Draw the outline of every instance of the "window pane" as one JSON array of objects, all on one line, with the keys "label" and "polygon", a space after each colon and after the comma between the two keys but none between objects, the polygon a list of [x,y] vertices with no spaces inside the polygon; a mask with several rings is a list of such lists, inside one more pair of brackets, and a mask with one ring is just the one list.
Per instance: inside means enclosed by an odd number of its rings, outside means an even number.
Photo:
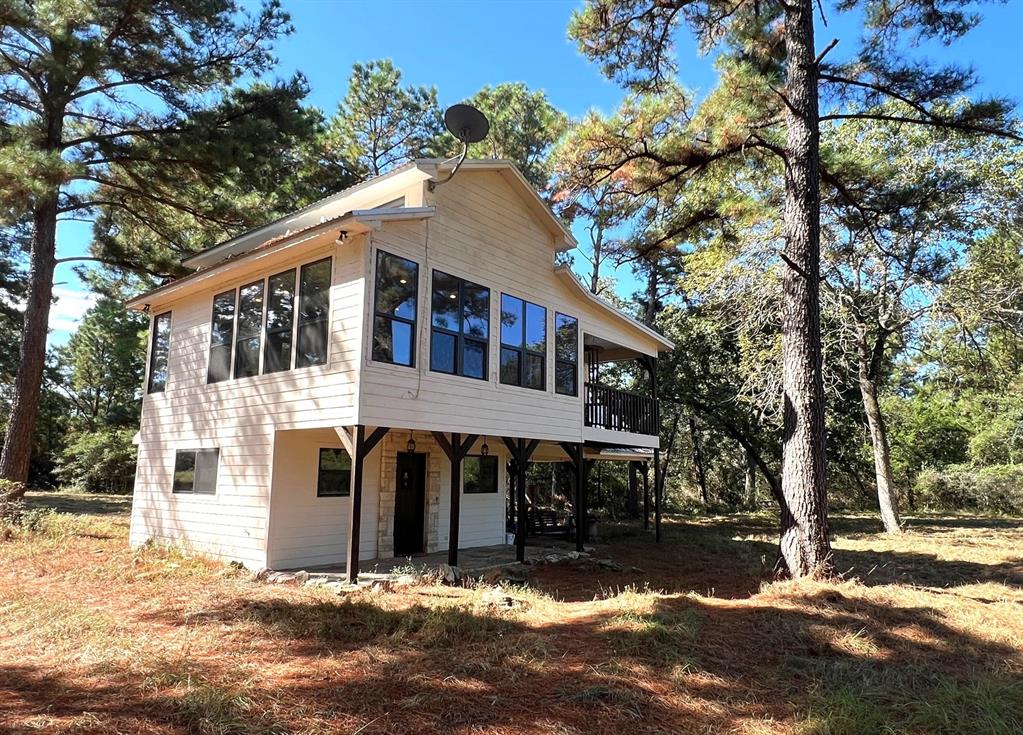
[{"label": "window pane", "polygon": [[266,326],[267,331],[280,330],[286,330],[291,331],[294,315],[295,271],[289,272],[270,277],[268,281],[267,297]]},{"label": "window pane", "polygon": [[504,384],[515,385],[520,385],[520,362],[521,356],[519,351],[506,348],[502,348],[501,353],[500,376],[500,382]]},{"label": "window pane", "polygon": [[526,357],[524,386],[529,388],[544,389],[544,364],[545,358],[539,355],[527,354]]},{"label": "window pane", "polygon": [[373,360],[388,362],[403,365],[410,366],[412,362],[413,346],[412,341],[413,335],[412,326],[403,322],[378,316],[375,320],[373,347]]},{"label": "window pane", "polygon": [[411,320],[416,319],[416,301],[418,265],[412,261],[379,251],[377,262],[376,285],[376,311],[383,314],[392,315]]},{"label": "window pane", "polygon": [[467,494],[476,493],[496,493],[498,488],[497,475],[498,466],[496,457],[468,456],[463,461],[463,492]]},{"label": "window pane", "polygon": [[329,323],[325,320],[300,325],[298,329],[298,344],[296,358],[296,367],[304,367],[325,364],[327,360],[327,328]]},{"label": "window pane", "polygon": [[238,341],[235,353],[234,378],[237,378],[254,376],[258,374],[259,360],[260,338],[258,336]]},{"label": "window pane", "polygon": [[337,496],[348,496],[350,492],[351,470],[351,460],[346,450],[338,448],[320,448],[317,488],[317,495],[322,497]]},{"label": "window pane", "polygon": [[502,293],[501,312],[501,343],[520,347],[523,341],[523,316],[524,302],[520,299]]},{"label": "window pane", "polygon": [[459,331],[459,313],[460,309],[459,296],[459,279],[434,270],[432,300],[432,325],[454,332]]},{"label": "window pane", "polygon": [[289,370],[291,367],[292,333],[290,329],[286,331],[281,331],[268,334],[264,354],[264,374],[272,373]]},{"label": "window pane", "polygon": [[546,342],[546,309],[531,303],[526,303],[526,343],[527,349],[538,352],[545,352]]},{"label": "window pane", "polygon": [[217,477],[219,452],[218,448],[210,450],[200,450],[195,453],[195,478],[193,488],[193,492],[200,494],[215,494]]},{"label": "window pane", "polygon": [[172,312],[167,312],[154,318],[151,350],[149,384],[148,393],[160,392],[165,389],[168,377],[169,361],[170,321]]},{"label": "window pane", "polygon": [[226,344],[221,346],[211,347],[208,374],[208,383],[216,383],[230,378],[230,367],[232,344]]},{"label": "window pane", "polygon": [[329,296],[331,277],[331,260],[329,258],[302,266],[300,280],[300,295],[301,299],[299,319],[300,324],[318,320],[327,320],[329,315]]},{"label": "window pane", "polygon": [[483,379],[485,375],[486,344],[477,342],[470,340],[464,340],[463,344],[462,359],[462,374],[466,376]]},{"label": "window pane", "polygon": [[233,340],[233,335],[235,311],[235,290],[214,296],[213,303],[211,337],[211,346],[230,345]]},{"label": "window pane", "polygon": [[189,493],[193,492],[196,455],[195,451],[190,450],[188,451],[177,451],[175,455],[175,461],[172,491],[175,493]]},{"label": "window pane", "polygon": [[431,357],[431,370],[450,373],[454,374],[456,369],[455,360],[456,344],[457,338],[451,335],[436,330],[432,332]]},{"label": "window pane", "polygon": [[261,281],[241,288],[239,293],[238,316],[238,338],[258,336],[261,330],[263,311],[263,282]]},{"label": "window pane", "polygon": [[560,394],[573,396],[577,394],[576,385],[577,368],[575,364],[567,362],[558,361],[556,364],[555,386],[556,392]]},{"label": "window pane", "polygon": [[576,319],[556,312],[555,321],[555,354],[557,359],[566,361],[577,362],[578,338],[578,323]]},{"label": "window pane", "polygon": [[478,285],[466,282],[463,288],[463,322],[462,327],[463,333],[468,336],[485,340],[489,337],[489,289]]}]

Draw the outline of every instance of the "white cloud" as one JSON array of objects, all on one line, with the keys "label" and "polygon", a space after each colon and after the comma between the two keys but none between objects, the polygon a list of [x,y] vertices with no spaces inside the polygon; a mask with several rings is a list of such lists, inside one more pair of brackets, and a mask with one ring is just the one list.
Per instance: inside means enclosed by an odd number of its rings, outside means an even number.
[{"label": "white cloud", "polygon": [[53,290],[55,300],[51,307],[49,315],[49,327],[51,331],[49,338],[51,344],[63,344],[77,328],[86,311],[96,303],[97,295],[91,292],[78,290],[63,286],[55,286]]}]

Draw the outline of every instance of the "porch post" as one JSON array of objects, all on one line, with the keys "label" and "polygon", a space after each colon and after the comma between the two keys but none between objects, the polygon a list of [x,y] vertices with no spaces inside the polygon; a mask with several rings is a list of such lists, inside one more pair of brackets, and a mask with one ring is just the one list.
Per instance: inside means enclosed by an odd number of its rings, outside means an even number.
[{"label": "porch post", "polygon": [[348,552],[346,560],[346,575],[349,582],[353,584],[357,583],[359,571],[362,494],[364,458],[389,431],[388,427],[377,427],[367,438],[365,425],[359,424],[353,427],[349,450],[352,461],[352,469],[350,477],[350,522],[348,544]]},{"label": "porch post", "polygon": [[520,458],[516,462],[516,485],[518,518],[516,526],[516,558],[518,562],[525,562],[525,546],[527,531],[528,515],[526,501],[526,475],[527,461],[521,457],[523,440],[520,440]]},{"label": "porch post", "polygon": [[588,512],[587,508],[588,502],[588,495],[590,474],[595,460],[585,460],[580,453],[580,465],[582,466],[581,499],[580,506],[583,520],[582,531],[584,541],[590,541],[588,519]]},{"label": "porch post", "polygon": [[576,444],[577,450],[575,465],[575,484],[576,496],[575,501],[576,539],[576,550],[582,553],[583,549],[586,520],[585,499],[585,485],[586,481],[585,462],[583,455],[583,444]]},{"label": "porch post", "polygon": [[462,456],[460,450],[460,433],[451,433],[451,445],[455,450],[451,453],[450,462],[451,475],[450,482],[450,504],[448,558],[448,565],[453,567],[457,565],[460,510],[461,480],[461,466]]},{"label": "porch post", "polygon": [[649,476],[649,462],[642,462],[643,506],[644,530],[648,530],[650,523],[650,499]]},{"label": "porch post", "polygon": [[662,488],[663,484],[661,475],[660,448],[654,448],[654,492],[655,514],[655,541],[659,542],[661,538]]}]

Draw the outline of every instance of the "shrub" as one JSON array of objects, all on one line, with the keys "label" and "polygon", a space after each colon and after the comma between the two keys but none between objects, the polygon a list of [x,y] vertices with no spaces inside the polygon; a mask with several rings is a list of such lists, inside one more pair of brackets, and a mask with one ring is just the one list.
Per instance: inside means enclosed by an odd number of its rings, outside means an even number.
[{"label": "shrub", "polygon": [[951,465],[941,470],[924,470],[918,476],[914,488],[922,505],[926,508],[934,510],[969,510],[1016,515],[1023,514],[1023,465],[996,465],[980,468],[969,465]]},{"label": "shrub", "polygon": [[137,451],[133,443],[134,429],[107,429],[101,431],[82,433],[74,437],[62,453],[58,465],[57,473],[63,482],[89,492],[122,492],[130,490],[135,470]]}]

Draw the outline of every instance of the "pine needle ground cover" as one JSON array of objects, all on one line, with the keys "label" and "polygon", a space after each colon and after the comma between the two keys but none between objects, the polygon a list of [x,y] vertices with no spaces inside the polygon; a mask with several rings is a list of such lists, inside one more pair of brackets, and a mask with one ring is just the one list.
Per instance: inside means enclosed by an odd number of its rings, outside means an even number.
[{"label": "pine needle ground cover", "polygon": [[159,548],[127,549],[127,499],[62,493],[31,496],[29,517],[0,543],[0,731],[12,733],[615,733],[1015,733],[1023,730],[1023,522],[1003,518],[911,517],[906,534],[884,537],[874,517],[839,516],[834,521],[836,559],[843,581],[794,583],[774,580],[775,537],[769,515],[669,520],[660,547],[634,525],[606,529],[603,547],[622,569],[582,562],[538,567],[526,588],[446,587],[427,580],[401,587],[337,594],[325,589],[262,584],[246,571]]}]

